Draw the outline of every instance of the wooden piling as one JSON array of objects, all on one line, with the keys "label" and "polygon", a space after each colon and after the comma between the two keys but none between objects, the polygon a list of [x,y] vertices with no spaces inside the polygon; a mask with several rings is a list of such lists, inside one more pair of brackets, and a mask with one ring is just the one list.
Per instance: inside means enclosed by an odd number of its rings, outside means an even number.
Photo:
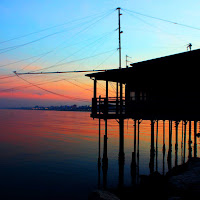
[{"label": "wooden piling", "polygon": [[154,171],[154,120],[151,120],[151,142],[150,157],[150,164],[149,162],[150,173],[153,173]]},{"label": "wooden piling", "polygon": [[196,159],[197,155],[197,144],[196,140],[197,128],[197,121],[194,121],[194,156]]},{"label": "wooden piling", "polygon": [[120,160],[122,156],[123,159],[125,157],[124,152],[124,119],[120,118],[122,119],[119,119],[119,156]]},{"label": "wooden piling", "polygon": [[175,136],[175,166],[179,165],[178,164],[178,129],[179,121],[176,121],[175,124],[176,131]]},{"label": "wooden piling", "polygon": [[188,142],[189,150],[188,158],[190,159],[192,156],[192,149],[191,145],[192,141],[191,140],[191,121],[189,121],[189,138]]},{"label": "wooden piling", "polygon": [[169,120],[169,143],[168,158],[168,169],[170,170],[172,167],[172,120]]},{"label": "wooden piling", "polygon": [[103,162],[107,162],[108,159],[107,154],[107,119],[105,119],[105,129],[104,142],[104,149],[103,158]]},{"label": "wooden piling", "polygon": [[186,133],[187,125],[187,121],[185,121],[184,126],[184,142],[183,149],[184,147],[183,152],[184,152],[183,155],[183,163],[185,163],[186,147]]}]

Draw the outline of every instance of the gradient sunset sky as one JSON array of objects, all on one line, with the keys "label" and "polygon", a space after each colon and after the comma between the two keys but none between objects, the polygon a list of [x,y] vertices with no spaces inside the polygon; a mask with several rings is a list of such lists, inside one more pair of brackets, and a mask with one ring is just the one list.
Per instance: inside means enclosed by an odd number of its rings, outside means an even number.
[{"label": "gradient sunset sky", "polygon": [[[118,14],[115,8],[122,7],[121,26],[123,32],[122,37],[122,66],[125,67],[125,55],[132,57],[129,59],[132,63],[186,51],[187,43],[192,43],[192,49],[198,49],[200,46],[200,11],[200,0],[170,0],[166,1],[150,0],[82,0],[76,0],[72,1],[64,0],[59,0],[55,1],[51,0],[14,0],[10,1],[4,0],[0,0],[0,10],[1,14],[0,21],[1,26],[0,37],[0,108],[28,106],[70,105],[75,104],[82,105],[91,104],[93,86],[93,82],[82,73],[67,74],[37,75],[21,75],[21,79],[12,73],[13,71],[22,72],[27,72],[34,71],[41,72],[79,70],[109,69],[118,68],[118,33],[116,29],[118,28]],[[104,94],[105,90],[105,85],[101,82],[98,86],[98,94]],[[109,84],[110,95],[114,94],[114,89],[115,85]]]}]

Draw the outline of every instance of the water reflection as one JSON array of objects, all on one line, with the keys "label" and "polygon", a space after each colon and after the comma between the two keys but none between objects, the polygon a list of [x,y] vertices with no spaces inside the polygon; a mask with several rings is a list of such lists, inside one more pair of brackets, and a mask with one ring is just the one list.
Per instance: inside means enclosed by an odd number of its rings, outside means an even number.
[{"label": "water reflection", "polygon": [[[97,188],[122,188],[128,186],[134,186],[141,182],[141,175],[148,175],[156,171],[160,173],[164,174],[168,171],[169,137],[169,121],[138,121],[124,120],[124,141],[121,141],[121,149],[122,154],[119,154],[120,147],[119,142],[119,123],[114,120],[107,120],[107,127],[105,119],[101,119],[101,129],[98,129],[98,120],[94,120],[90,118],[90,113],[72,112],[34,111],[0,110],[0,158],[1,194],[9,193],[11,187],[14,195],[20,197],[23,195],[26,197],[32,195],[37,198],[44,196],[51,198],[56,196],[64,199],[88,199],[88,193]],[[176,135],[176,122],[172,120],[172,132],[171,143],[172,147],[171,156],[171,164],[173,168],[176,162],[178,166],[183,160],[185,150],[185,161],[191,156],[199,156],[199,138],[194,137],[195,127],[195,122],[191,122],[191,143],[189,135],[189,120],[185,128],[185,122],[180,121],[178,128],[178,151],[175,153]],[[200,131],[196,123],[196,134]],[[21,188],[21,190],[16,189],[17,184]],[[81,192],[77,194],[77,187]],[[22,192],[26,189],[26,195]],[[188,149],[192,150],[190,155]],[[184,147],[184,137],[186,137]],[[124,155],[123,160],[122,158],[120,155]]]}]

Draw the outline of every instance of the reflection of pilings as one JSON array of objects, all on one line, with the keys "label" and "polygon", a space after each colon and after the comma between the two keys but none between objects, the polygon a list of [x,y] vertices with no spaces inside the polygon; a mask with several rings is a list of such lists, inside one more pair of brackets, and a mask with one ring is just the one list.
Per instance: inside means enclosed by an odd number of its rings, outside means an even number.
[{"label": "reflection of pilings", "polygon": [[191,137],[191,121],[189,121],[189,138],[188,142],[189,148],[189,153],[188,158],[190,159],[192,156],[192,151],[191,142],[192,144]]},{"label": "reflection of pilings", "polygon": [[168,169],[170,170],[172,167],[172,120],[169,120],[169,143],[168,158]]},{"label": "reflection of pilings", "polygon": [[197,155],[197,145],[196,141],[197,127],[197,121],[194,121],[194,156],[196,159]]},{"label": "reflection of pilings", "polygon": [[131,170],[132,184],[135,184],[136,182],[136,161],[134,152],[132,152],[132,159],[131,166]]},{"label": "reflection of pilings", "polygon": [[149,162],[150,173],[153,173],[154,171],[154,120],[151,120],[151,142],[150,157],[150,164]]},{"label": "reflection of pilings", "polygon": [[177,166],[178,162],[178,129],[179,121],[177,121],[175,122],[176,134],[175,132],[176,136],[175,147],[175,166]]},{"label": "reflection of pilings", "polygon": [[108,159],[103,159],[102,165],[103,177],[103,188],[106,189],[107,185],[107,178],[108,164]]},{"label": "reflection of pilings", "polygon": [[99,160],[98,162],[98,190],[100,188],[101,182],[101,166]]}]

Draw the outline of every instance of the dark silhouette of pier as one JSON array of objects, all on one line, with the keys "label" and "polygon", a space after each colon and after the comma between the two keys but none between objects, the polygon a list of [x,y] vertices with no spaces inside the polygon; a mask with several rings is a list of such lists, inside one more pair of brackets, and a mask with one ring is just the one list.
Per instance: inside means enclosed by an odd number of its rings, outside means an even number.
[{"label": "dark silhouette of pier", "polygon": [[[130,170],[130,174],[132,178],[132,184],[140,183],[139,165],[140,157],[139,145],[140,147],[140,125],[143,120],[148,120],[151,128],[149,172],[153,174],[158,171],[158,129],[159,123],[163,125],[163,145],[162,149],[163,161],[163,175],[174,166],[178,166],[178,161],[181,159],[181,163],[185,163],[187,158],[197,157],[197,124],[200,119],[200,109],[199,104],[200,100],[199,85],[199,81],[196,64],[199,60],[200,49],[191,51],[150,60],[132,64],[129,68],[110,70],[103,72],[89,74],[85,75],[89,77],[94,81],[94,95],[92,101],[92,110],[91,117],[99,119],[99,154],[98,163],[99,169],[102,165],[103,177],[103,187],[106,188],[108,164],[107,145],[107,140],[109,136],[107,125],[110,119],[116,119],[119,125],[119,150],[118,154],[119,166],[119,188],[123,187],[125,154],[124,151],[124,119],[133,119],[134,123],[134,142]],[[97,80],[105,81],[106,88],[105,97],[101,96],[97,97]],[[108,89],[109,82],[116,83],[116,97],[110,97]],[[101,161],[101,140],[101,120],[105,121],[105,131],[103,139],[103,156]],[[182,127],[182,134],[181,149],[179,148],[178,133]],[[175,150],[175,162],[172,164],[172,147]],[[186,134],[189,138],[188,143],[188,155],[186,155]],[[168,134],[169,141],[168,148],[167,152],[165,139]],[[167,161],[168,169],[165,169],[165,159],[167,156]],[[172,146],[172,137],[175,137],[175,145]],[[166,121],[167,121],[169,133],[166,132]],[[181,157],[178,156],[181,150]],[[173,124],[175,128],[173,133]],[[192,143],[194,144],[192,149]]]}]

